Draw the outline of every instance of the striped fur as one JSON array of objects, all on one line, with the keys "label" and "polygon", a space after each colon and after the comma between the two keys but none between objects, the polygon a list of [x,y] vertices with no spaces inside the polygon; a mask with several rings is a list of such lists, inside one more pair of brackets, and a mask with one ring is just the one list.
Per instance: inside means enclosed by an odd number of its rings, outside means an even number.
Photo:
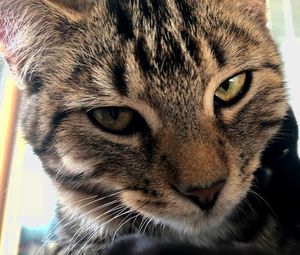
[{"label": "striped fur", "polygon": [[[143,232],[183,239],[198,245],[209,246],[219,242],[249,242],[260,247],[277,250],[279,243],[275,234],[275,220],[270,215],[260,218],[260,210],[249,218],[247,205],[243,202],[253,183],[255,171],[259,168],[261,154],[279,129],[287,110],[286,92],[282,74],[282,66],[278,51],[265,24],[265,2],[261,0],[246,1],[218,0],[195,1],[191,0],[106,0],[100,1],[0,0],[1,39],[5,47],[4,55],[23,89],[24,101],[22,121],[26,138],[42,161],[45,170],[50,176],[58,191],[59,215],[62,221],[61,238],[66,245],[61,252],[65,254],[93,254],[114,238],[128,233]],[[139,132],[129,136],[119,136],[104,132],[97,127],[89,120],[87,112],[92,109],[110,106],[132,107],[144,120],[143,128]],[[241,100],[230,107],[220,108],[213,104],[214,93],[223,81],[242,71],[252,71],[251,86]],[[206,187],[224,178],[226,184],[215,206],[208,214],[177,192],[173,187],[192,186]],[[257,219],[260,224],[255,234],[242,230]],[[246,217],[244,222],[239,222],[233,217],[238,212]]]}]

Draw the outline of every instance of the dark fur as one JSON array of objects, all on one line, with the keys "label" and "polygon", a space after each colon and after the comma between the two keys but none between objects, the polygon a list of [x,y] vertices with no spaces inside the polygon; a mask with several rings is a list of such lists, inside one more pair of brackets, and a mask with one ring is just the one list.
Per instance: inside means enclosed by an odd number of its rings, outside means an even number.
[{"label": "dark fur", "polygon": [[174,242],[166,241],[166,242],[144,238],[145,237],[129,236],[131,237],[126,237],[118,241],[112,245],[108,249],[104,251],[103,255],[125,255],[123,254],[132,255],[196,255],[273,255],[273,253],[268,251],[257,248],[242,245],[230,246],[219,245],[219,247],[211,248],[203,248],[178,242]]}]

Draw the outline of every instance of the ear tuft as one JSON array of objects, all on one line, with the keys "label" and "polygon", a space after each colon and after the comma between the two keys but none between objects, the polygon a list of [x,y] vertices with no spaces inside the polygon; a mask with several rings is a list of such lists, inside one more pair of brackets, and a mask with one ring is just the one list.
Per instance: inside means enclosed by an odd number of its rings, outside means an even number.
[{"label": "ear tuft", "polygon": [[0,15],[0,54],[2,53],[4,49],[5,39],[5,34],[4,25],[4,21],[1,17]]},{"label": "ear tuft", "polygon": [[251,18],[252,18],[257,21],[266,24],[267,22],[267,5],[266,0],[234,0],[240,9],[243,13]]},{"label": "ear tuft", "polygon": [[0,12],[0,54],[4,53],[5,48],[7,47],[9,43],[10,37],[12,37],[14,33],[14,28],[13,28],[11,23],[3,18],[3,13],[1,9]]}]

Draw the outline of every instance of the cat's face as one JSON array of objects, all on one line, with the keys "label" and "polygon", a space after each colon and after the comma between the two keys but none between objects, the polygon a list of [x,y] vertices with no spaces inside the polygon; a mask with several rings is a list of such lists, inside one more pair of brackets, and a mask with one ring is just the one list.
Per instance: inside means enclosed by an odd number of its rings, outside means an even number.
[{"label": "cat's face", "polygon": [[[264,1],[191,1],[124,1],[101,1],[79,12],[62,5],[58,8],[55,2],[32,0],[25,4],[21,0],[12,4],[7,0],[7,8],[0,7],[2,14],[8,19],[1,25],[15,28],[1,35],[5,38],[7,59],[26,87],[23,124],[27,140],[32,144],[58,191],[63,210],[95,226],[122,228],[132,223],[138,213],[156,222],[165,224],[179,231],[196,232],[218,225],[233,211],[249,191],[255,170],[259,167],[261,153],[278,129],[286,111],[286,97],[282,79],[281,64],[276,48],[265,26],[264,13]],[[208,208],[196,202],[189,194],[203,193],[218,183],[216,191],[209,190],[215,197],[214,205]],[[10,15],[23,18],[10,20]]]}]

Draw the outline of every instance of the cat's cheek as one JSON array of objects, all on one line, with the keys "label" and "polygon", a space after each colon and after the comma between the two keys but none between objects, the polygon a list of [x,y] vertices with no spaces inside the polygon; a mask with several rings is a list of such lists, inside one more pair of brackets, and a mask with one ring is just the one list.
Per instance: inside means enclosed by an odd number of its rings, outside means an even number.
[{"label": "cat's cheek", "polygon": [[219,216],[227,217],[236,207],[246,196],[251,186],[252,180],[253,180],[253,176],[251,175],[246,177],[241,181],[235,178],[229,178],[225,187],[217,202],[215,210],[213,211],[214,215]]},{"label": "cat's cheek", "polygon": [[254,178],[253,174],[259,166],[260,161],[258,156],[256,159],[251,160],[246,168],[242,170],[241,167],[234,164],[229,165],[230,171],[225,185],[217,201],[214,209],[211,213],[213,218],[225,218],[233,212],[240,203],[246,196],[250,189]]},{"label": "cat's cheek", "polygon": [[[63,214],[69,216],[64,220],[71,223],[75,219],[80,225],[80,229],[87,231],[91,231],[96,232],[101,235],[106,234],[112,234],[120,225],[123,218],[117,216],[121,214],[125,216],[130,214],[129,208],[125,208],[125,207],[117,198],[121,191],[108,192],[104,195],[88,194],[79,190],[72,190],[67,188],[63,186],[58,183],[54,183],[59,197],[58,201],[60,205],[60,210]],[[106,180],[102,182],[108,183]]]},{"label": "cat's cheek", "polygon": [[60,158],[66,172],[72,174],[90,173],[93,169],[92,164],[88,162],[85,162],[77,160],[71,155],[69,154],[67,154]]}]

